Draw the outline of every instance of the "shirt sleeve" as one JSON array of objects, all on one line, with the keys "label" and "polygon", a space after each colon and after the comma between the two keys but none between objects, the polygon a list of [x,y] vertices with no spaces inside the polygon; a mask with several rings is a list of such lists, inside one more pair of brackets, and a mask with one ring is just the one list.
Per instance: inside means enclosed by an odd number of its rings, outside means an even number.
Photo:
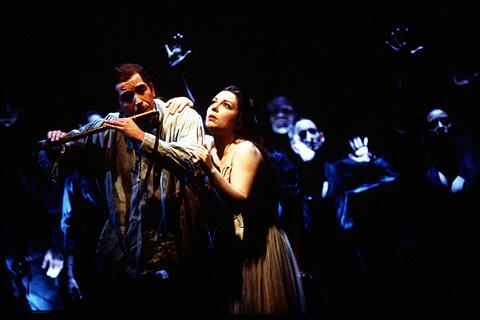
[{"label": "shirt sleeve", "polygon": [[201,117],[195,110],[188,108],[181,112],[173,115],[166,115],[162,122],[163,127],[157,147],[155,149],[155,142],[156,138],[154,134],[146,133],[141,146],[142,151],[157,156],[164,166],[178,175],[186,175],[192,178],[198,177],[202,175],[199,159],[189,146],[192,144],[201,144],[204,142],[205,134]]}]

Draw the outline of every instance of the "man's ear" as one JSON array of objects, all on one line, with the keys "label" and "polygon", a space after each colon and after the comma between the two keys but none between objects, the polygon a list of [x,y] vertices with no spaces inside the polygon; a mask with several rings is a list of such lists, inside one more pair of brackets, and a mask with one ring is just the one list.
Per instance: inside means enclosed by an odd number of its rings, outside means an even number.
[{"label": "man's ear", "polygon": [[150,89],[152,92],[153,97],[156,97],[155,89],[153,83],[151,82],[147,85],[151,88]]}]

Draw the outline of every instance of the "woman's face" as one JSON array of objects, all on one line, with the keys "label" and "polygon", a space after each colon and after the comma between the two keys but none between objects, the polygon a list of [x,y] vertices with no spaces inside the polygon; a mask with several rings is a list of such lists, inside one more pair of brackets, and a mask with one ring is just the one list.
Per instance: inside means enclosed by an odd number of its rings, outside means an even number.
[{"label": "woman's face", "polygon": [[236,128],[236,121],[238,113],[238,101],[236,95],[229,91],[222,91],[213,98],[210,106],[207,111],[205,124],[208,129],[213,133],[221,131],[225,131],[233,133]]}]

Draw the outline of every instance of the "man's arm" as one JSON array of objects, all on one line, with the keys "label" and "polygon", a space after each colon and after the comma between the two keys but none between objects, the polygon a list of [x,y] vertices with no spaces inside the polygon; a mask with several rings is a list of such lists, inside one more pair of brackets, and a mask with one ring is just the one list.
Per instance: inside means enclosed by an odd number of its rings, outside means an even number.
[{"label": "man's arm", "polygon": [[188,108],[174,115],[167,115],[163,122],[163,126],[168,129],[164,130],[165,137],[159,138],[155,149],[155,135],[149,133],[145,133],[141,146],[142,150],[147,153],[155,155],[165,166],[168,169],[179,175],[186,175],[192,177],[199,175],[202,171],[200,166],[198,157],[189,146],[192,144],[203,144],[205,137],[205,133],[202,120],[199,114],[193,109]]}]

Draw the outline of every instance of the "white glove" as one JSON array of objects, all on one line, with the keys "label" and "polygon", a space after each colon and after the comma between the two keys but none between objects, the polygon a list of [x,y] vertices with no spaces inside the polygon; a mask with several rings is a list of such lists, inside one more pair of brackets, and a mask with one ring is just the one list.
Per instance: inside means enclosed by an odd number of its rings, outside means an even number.
[{"label": "white glove", "polygon": [[48,277],[52,278],[56,278],[59,274],[63,268],[64,263],[63,256],[60,254],[51,249],[48,249],[48,250],[45,254],[41,265],[42,269],[47,269],[46,274]]},{"label": "white glove", "polygon": [[368,147],[368,137],[365,137],[362,142],[362,139],[357,136],[350,140],[349,139],[349,143],[354,153],[348,155],[351,159],[357,162],[369,162],[371,159],[372,154],[369,152]]}]

